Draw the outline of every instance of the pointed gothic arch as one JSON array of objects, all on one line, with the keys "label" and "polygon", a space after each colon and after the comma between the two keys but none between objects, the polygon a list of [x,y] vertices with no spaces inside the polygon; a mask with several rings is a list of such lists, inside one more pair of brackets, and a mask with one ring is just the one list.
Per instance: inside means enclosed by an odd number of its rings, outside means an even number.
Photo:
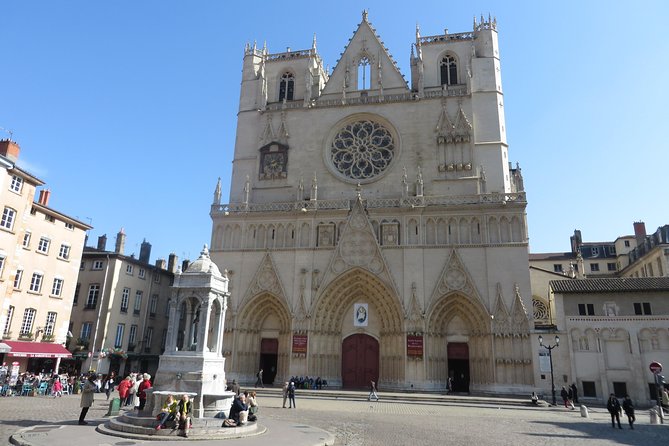
[{"label": "pointed gothic arch", "polygon": [[[345,338],[354,333],[368,333],[379,340],[379,381],[387,386],[398,386],[404,380],[404,362],[405,358],[403,330],[404,318],[400,299],[389,285],[385,284],[379,277],[362,268],[353,268],[334,278],[325,287],[322,293],[313,304],[314,313],[311,321],[309,347],[311,358],[310,369],[312,374],[323,377],[334,385],[341,385],[342,379],[341,375],[342,343]],[[354,314],[349,312],[355,303],[366,303],[369,307],[369,326],[352,328]]]},{"label": "pointed gothic arch", "polygon": [[232,373],[236,374],[244,382],[251,382],[259,367],[261,355],[261,344],[263,339],[277,339],[278,347],[275,371],[265,371],[279,377],[288,376],[289,359],[291,343],[291,323],[292,317],[291,312],[284,300],[268,292],[261,292],[246,302],[239,311],[236,319],[237,333],[234,341],[237,361],[232,366]]},{"label": "pointed gothic arch", "polygon": [[459,292],[453,292],[440,297],[433,302],[426,315],[427,327],[425,344],[426,352],[426,379],[434,383],[439,387],[444,386],[448,377],[449,368],[448,361],[448,347],[449,343],[467,344],[469,362],[468,369],[468,385],[472,390],[493,382],[492,366],[493,367],[491,336],[491,319],[486,308],[474,296],[467,296]]},{"label": "pointed gothic arch", "polygon": [[291,101],[294,99],[295,81],[295,75],[290,71],[285,71],[281,76],[279,83],[279,96],[278,98],[279,102],[286,100],[287,101]]},{"label": "pointed gothic arch", "polygon": [[439,60],[440,80],[441,85],[458,85],[458,62],[455,54],[448,52],[441,56]]}]

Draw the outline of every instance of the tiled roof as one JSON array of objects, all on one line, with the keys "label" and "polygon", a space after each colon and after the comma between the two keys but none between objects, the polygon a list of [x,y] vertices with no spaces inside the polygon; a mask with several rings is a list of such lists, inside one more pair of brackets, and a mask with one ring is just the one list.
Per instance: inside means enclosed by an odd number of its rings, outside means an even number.
[{"label": "tiled roof", "polygon": [[602,293],[613,292],[657,291],[669,291],[669,277],[651,277],[649,278],[599,278],[587,279],[565,280],[553,280],[549,282],[550,286],[555,293],[589,293],[598,292]]}]

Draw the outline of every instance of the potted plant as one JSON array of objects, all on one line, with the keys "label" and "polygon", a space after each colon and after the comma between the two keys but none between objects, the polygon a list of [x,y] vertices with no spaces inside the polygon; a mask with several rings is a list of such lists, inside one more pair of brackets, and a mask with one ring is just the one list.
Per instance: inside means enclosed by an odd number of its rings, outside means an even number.
[{"label": "potted plant", "polygon": [[32,341],[33,339],[33,333],[31,332],[21,332],[23,333],[19,333],[19,340],[23,340]]},{"label": "potted plant", "polygon": [[44,334],[42,337],[42,342],[54,342],[54,335],[52,334]]}]

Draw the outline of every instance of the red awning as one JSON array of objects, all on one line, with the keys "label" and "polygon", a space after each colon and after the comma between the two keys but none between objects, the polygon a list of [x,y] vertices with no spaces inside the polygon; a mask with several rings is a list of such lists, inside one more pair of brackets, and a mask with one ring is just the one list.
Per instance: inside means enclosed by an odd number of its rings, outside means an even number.
[{"label": "red awning", "polygon": [[68,358],[72,356],[70,352],[61,344],[51,343],[29,342],[4,340],[3,342],[11,347],[11,350],[8,354],[9,357],[44,358]]}]

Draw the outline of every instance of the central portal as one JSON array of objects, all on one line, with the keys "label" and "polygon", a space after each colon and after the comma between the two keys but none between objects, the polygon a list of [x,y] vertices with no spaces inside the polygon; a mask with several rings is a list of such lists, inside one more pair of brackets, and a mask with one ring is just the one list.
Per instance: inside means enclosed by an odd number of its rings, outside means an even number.
[{"label": "central portal", "polygon": [[448,375],[452,378],[453,386],[452,392],[469,392],[470,371],[469,370],[469,349],[467,343],[457,343],[449,342],[447,346],[448,364]]},{"label": "central portal", "polygon": [[372,380],[378,383],[379,379],[379,344],[377,340],[371,336],[364,334],[354,334],[343,340],[342,347],[342,388],[367,388]]}]

